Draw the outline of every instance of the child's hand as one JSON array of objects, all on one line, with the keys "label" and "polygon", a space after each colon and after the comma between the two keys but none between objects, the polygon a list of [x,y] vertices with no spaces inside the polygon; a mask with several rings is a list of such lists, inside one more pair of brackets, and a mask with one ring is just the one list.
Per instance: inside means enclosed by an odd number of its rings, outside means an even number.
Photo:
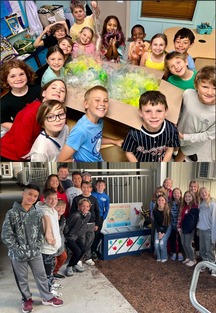
[{"label": "child's hand", "polygon": [[57,243],[56,242],[55,238],[51,235],[48,235],[48,233],[45,237],[46,240],[48,244],[49,244],[53,246]]},{"label": "child's hand", "polygon": [[118,139],[115,141],[115,145],[121,147],[124,141],[123,139]]},{"label": "child's hand", "polygon": [[180,139],[184,139],[184,134],[183,134],[179,132],[179,137]]},{"label": "child's hand", "polygon": [[97,7],[97,2],[96,1],[92,1],[91,4],[92,8],[96,9]]}]

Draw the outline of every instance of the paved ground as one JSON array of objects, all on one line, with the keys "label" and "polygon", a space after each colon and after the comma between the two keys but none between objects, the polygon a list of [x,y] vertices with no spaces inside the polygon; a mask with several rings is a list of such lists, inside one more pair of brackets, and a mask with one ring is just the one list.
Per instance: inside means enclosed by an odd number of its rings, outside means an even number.
[{"label": "paved ground", "polygon": [[[62,293],[63,293],[62,300],[64,301],[64,305],[55,311],[59,313],[137,313],[128,302],[113,286],[99,270],[95,267],[91,267],[84,265],[87,270],[83,273],[75,273],[75,275],[71,277],[67,277],[61,281],[63,286]],[[21,298],[15,282],[9,258],[7,256],[7,249],[0,241],[0,313],[16,313],[21,312]],[[8,183],[2,185],[0,197],[1,202],[0,217],[0,230],[5,213],[14,201],[21,199],[21,189],[14,183]],[[43,306],[37,289],[30,271],[29,275],[30,287],[33,295],[34,303],[34,312],[50,313],[56,310],[52,307]]]}]

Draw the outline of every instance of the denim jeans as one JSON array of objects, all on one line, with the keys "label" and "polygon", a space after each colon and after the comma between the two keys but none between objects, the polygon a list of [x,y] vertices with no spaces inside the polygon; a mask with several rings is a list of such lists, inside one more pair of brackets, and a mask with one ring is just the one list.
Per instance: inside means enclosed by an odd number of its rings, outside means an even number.
[{"label": "denim jeans", "polygon": [[168,258],[167,253],[167,242],[170,235],[171,230],[171,226],[169,226],[163,238],[159,240],[158,235],[158,233],[155,229],[155,241],[154,243],[156,255],[158,260],[166,260]]},{"label": "denim jeans", "polygon": [[208,261],[214,263],[215,263],[215,257],[214,248],[214,244],[212,243],[211,236],[211,231],[210,229],[208,230],[199,230],[200,249],[200,254],[203,261]]}]

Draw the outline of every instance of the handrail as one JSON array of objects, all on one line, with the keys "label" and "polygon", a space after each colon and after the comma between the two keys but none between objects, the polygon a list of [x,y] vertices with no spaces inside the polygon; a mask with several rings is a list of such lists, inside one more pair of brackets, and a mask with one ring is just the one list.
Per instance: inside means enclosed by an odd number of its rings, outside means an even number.
[{"label": "handrail", "polygon": [[201,261],[203,262],[199,262],[194,269],[189,294],[190,300],[192,304],[199,312],[204,313],[212,313],[200,304],[198,302],[196,299],[195,293],[196,291],[198,281],[200,272],[203,267],[207,267],[212,270],[216,272],[216,264],[206,261]]}]

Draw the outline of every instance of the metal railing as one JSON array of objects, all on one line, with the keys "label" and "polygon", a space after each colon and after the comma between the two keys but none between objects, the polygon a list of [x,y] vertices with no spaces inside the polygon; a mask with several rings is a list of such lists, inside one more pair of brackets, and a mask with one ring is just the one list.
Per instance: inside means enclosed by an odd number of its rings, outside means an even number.
[{"label": "metal railing", "polygon": [[194,270],[191,283],[189,294],[190,300],[192,304],[199,312],[204,313],[212,313],[204,307],[196,300],[196,296],[195,294],[199,277],[201,269],[202,269],[206,267],[210,269],[215,272],[216,272],[216,264],[206,261],[202,261],[197,264]]}]

